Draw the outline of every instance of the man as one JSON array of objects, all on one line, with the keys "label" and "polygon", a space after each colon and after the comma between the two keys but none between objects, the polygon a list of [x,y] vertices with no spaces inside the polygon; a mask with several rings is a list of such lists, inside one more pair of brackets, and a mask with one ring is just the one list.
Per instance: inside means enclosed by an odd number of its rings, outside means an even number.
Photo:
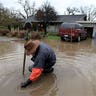
[{"label": "man", "polygon": [[21,82],[21,86],[22,88],[27,86],[33,82],[34,81],[38,79],[42,73],[49,73],[53,71],[53,67],[56,62],[56,56],[54,52],[51,47],[42,42],[41,42],[38,40],[33,40],[35,41],[30,40],[28,41],[24,44],[25,52],[26,50],[26,55],[30,55],[34,56],[30,59],[35,63],[33,65],[29,66],[29,70],[31,73],[27,81],[22,83]]}]

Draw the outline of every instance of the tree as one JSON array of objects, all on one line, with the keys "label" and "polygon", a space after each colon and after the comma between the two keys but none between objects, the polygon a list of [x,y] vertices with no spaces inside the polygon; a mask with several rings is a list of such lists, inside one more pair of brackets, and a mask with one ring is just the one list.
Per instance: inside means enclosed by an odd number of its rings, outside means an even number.
[{"label": "tree", "polygon": [[80,12],[80,13],[88,15],[87,16],[87,20],[90,21],[96,20],[96,8],[92,6],[88,7],[89,6],[85,7],[87,6],[83,7],[81,7],[79,8]]},{"label": "tree", "polygon": [[13,26],[13,25],[18,27],[20,25],[21,27],[21,23],[20,18],[17,17],[15,12],[8,9],[9,8],[4,8],[1,2],[0,5],[0,26],[4,26],[4,29],[6,27],[7,28],[8,27],[10,31],[11,29],[10,30],[9,26]]},{"label": "tree", "polygon": [[85,7],[75,8],[77,7],[70,8],[69,6],[66,10],[67,14],[69,15],[82,14],[86,14],[87,16],[87,20],[90,21],[96,20],[96,8],[93,6],[88,6],[90,7],[86,6]]},{"label": "tree", "polygon": [[18,0],[18,2],[21,6],[23,10],[23,12],[22,12],[19,10],[17,11],[19,16],[20,16],[24,19],[26,19],[30,16],[35,15],[36,10],[35,7],[35,2],[31,5],[30,6],[31,3],[27,0]]},{"label": "tree", "polygon": [[3,6],[1,2],[0,5],[0,24],[2,20],[2,15],[4,7]]},{"label": "tree", "polygon": [[74,15],[78,12],[79,12],[78,8],[73,7],[73,8],[68,7],[66,10],[68,15]]},{"label": "tree", "polygon": [[49,2],[45,2],[37,11],[36,16],[37,20],[40,20],[38,21],[43,22],[44,32],[45,30],[45,36],[47,32],[46,30],[47,26],[49,23],[50,22],[55,21],[57,18],[57,13],[54,8],[55,7],[51,6]]}]

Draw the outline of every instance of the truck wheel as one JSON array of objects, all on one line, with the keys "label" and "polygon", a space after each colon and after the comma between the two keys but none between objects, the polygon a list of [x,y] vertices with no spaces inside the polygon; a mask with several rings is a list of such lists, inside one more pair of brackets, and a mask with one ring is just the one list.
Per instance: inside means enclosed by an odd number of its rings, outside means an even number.
[{"label": "truck wheel", "polygon": [[64,37],[61,37],[61,40],[64,41]]},{"label": "truck wheel", "polygon": [[80,42],[81,41],[81,37],[79,35],[77,41]]}]

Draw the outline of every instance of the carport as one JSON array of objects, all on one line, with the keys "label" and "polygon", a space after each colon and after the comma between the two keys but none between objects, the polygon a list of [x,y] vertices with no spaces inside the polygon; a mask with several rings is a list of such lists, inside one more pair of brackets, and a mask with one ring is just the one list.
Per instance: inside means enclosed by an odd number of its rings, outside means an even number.
[{"label": "carport", "polygon": [[96,22],[92,21],[77,21],[77,23],[81,24],[85,27],[83,28],[87,30],[88,37],[93,38],[96,36],[95,33],[96,35]]}]

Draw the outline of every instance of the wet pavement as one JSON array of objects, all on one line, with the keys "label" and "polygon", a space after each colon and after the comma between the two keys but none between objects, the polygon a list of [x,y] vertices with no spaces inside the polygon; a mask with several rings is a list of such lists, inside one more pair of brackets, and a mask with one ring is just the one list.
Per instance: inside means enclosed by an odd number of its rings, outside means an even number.
[{"label": "wet pavement", "polygon": [[94,45],[94,41],[91,39],[87,39],[86,41],[82,41],[78,43],[76,42],[74,43],[57,41],[49,40],[44,40],[44,42],[45,42],[51,46],[54,50],[56,54],[57,58],[57,62],[56,63],[54,72],[49,74],[44,74],[35,82],[31,85],[24,89],[22,89],[20,88],[20,84],[21,82],[26,80],[30,74],[30,72],[28,72],[28,66],[32,63],[30,60],[31,56],[27,57],[26,62],[26,68],[24,77],[22,74],[23,57],[24,51],[23,46],[24,42],[22,41],[18,41],[8,38],[4,37],[0,37],[0,96],[96,96],[96,46]]}]

